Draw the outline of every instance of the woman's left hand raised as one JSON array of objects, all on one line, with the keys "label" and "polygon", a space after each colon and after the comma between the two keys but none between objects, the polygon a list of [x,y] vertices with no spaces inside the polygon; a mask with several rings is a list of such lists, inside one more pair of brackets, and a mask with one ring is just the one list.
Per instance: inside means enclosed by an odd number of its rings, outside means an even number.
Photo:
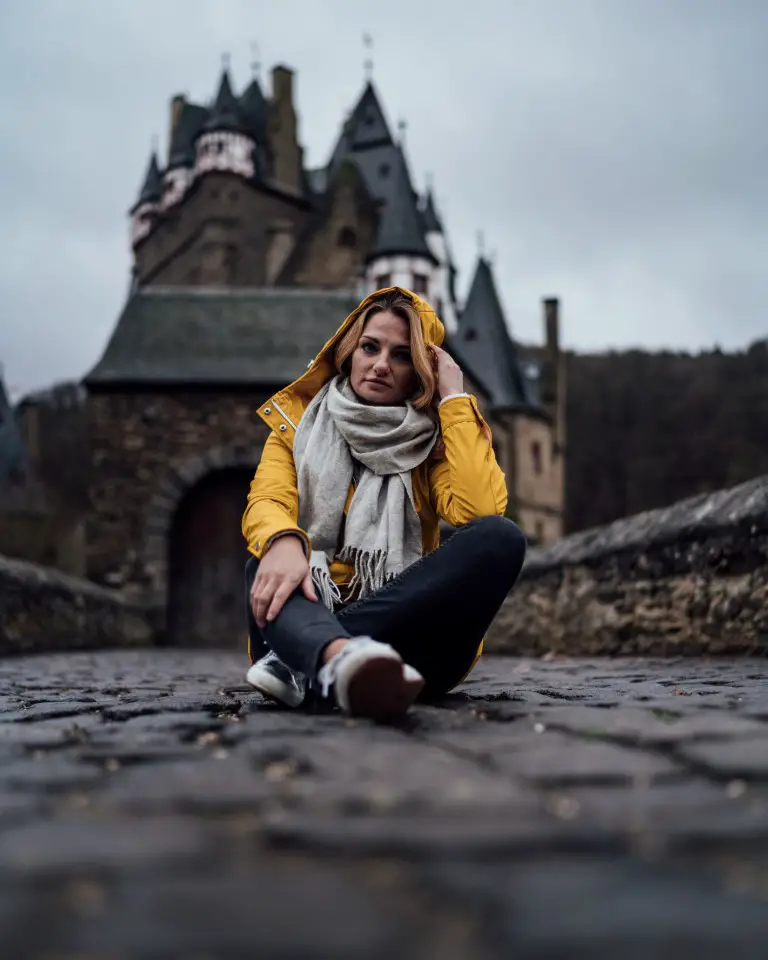
[{"label": "woman's left hand raised", "polygon": [[463,374],[461,369],[445,350],[433,345],[432,350],[436,360],[436,368],[438,383],[437,387],[441,399],[453,394],[459,394],[464,392]]}]

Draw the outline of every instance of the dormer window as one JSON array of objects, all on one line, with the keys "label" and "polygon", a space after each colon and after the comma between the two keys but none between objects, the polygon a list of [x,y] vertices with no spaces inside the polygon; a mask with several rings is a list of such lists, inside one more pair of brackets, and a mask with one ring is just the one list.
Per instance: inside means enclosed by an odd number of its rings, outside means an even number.
[{"label": "dormer window", "polygon": [[414,293],[426,297],[428,293],[428,278],[425,274],[414,273],[412,277],[412,288]]}]

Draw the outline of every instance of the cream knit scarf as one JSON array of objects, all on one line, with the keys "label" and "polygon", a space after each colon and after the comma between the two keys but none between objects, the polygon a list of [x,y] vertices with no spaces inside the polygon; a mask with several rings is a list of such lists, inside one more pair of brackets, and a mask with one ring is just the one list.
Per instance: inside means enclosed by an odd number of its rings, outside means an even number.
[{"label": "cream knit scarf", "polygon": [[[310,563],[314,583],[323,602],[330,610],[341,597],[329,574],[329,564],[335,557],[354,566],[353,587],[358,587],[361,598],[376,590],[422,555],[420,520],[414,506],[411,471],[428,457],[438,437],[437,423],[426,413],[415,410],[409,401],[399,406],[366,405],[357,398],[347,378],[338,376],[325,385],[306,409],[295,434],[293,452],[297,473],[300,525],[308,534],[312,547]],[[353,476],[357,482],[345,521],[344,508]],[[342,523],[344,527],[343,544],[338,544]]]}]

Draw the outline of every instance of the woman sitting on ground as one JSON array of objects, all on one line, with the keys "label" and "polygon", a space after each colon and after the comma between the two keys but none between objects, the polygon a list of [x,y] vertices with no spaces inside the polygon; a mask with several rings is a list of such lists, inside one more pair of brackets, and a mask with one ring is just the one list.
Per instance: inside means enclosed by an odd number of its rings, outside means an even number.
[{"label": "woman sitting on ground", "polygon": [[[417,697],[437,698],[465,679],[479,657],[485,632],[522,569],[526,540],[517,525],[503,517],[507,501],[505,478],[495,459],[490,433],[473,397],[464,392],[462,371],[442,348],[444,327],[428,303],[403,288],[389,288],[368,296],[340,327],[303,376],[264,404],[258,413],[272,429],[251,486],[242,526],[251,555],[246,566],[250,658],[249,683],[268,697],[295,707],[303,702],[308,685],[350,715],[377,718],[403,714]],[[439,519],[459,529],[439,548]]]}]

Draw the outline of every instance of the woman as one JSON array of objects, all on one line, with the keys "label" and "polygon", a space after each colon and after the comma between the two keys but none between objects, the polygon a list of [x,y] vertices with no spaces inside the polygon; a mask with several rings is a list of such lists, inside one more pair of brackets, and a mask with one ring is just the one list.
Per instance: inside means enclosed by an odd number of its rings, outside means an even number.
[{"label": "woman", "polygon": [[[481,653],[483,635],[521,570],[526,544],[519,527],[503,517],[507,501],[505,478],[495,459],[489,431],[473,398],[464,392],[462,371],[440,347],[445,331],[430,305],[409,291],[394,286],[368,296],[346,320],[301,377],[262,406],[258,413],[272,429],[251,487],[241,527],[252,555],[246,566],[251,667],[246,679],[264,695],[295,707],[303,701],[308,685],[350,715],[377,718],[403,714],[419,694],[432,698],[446,693],[467,675]],[[459,529],[438,549],[440,518]]]}]

